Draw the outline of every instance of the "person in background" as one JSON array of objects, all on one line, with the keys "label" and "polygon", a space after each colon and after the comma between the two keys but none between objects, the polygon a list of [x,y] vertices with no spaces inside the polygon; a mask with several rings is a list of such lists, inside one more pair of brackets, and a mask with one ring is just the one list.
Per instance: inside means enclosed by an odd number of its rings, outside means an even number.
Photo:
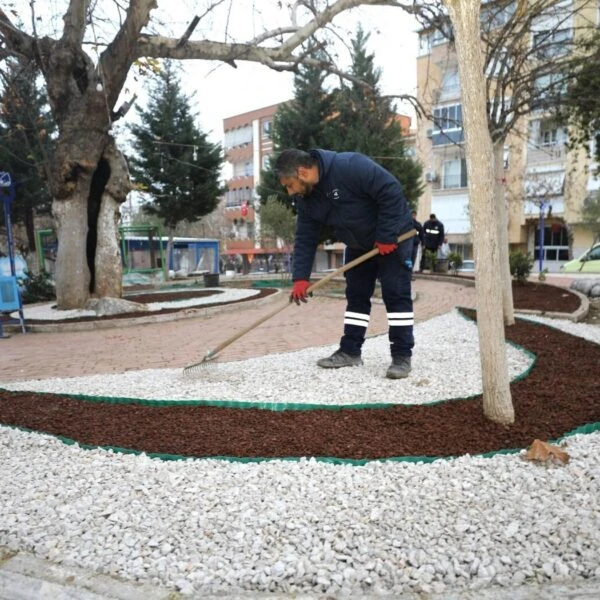
[{"label": "person in background", "polygon": [[413,247],[411,255],[412,267],[413,273],[417,268],[417,260],[419,245],[422,245],[424,241],[424,237],[423,228],[421,224],[417,219],[417,212],[413,210],[411,213],[413,228],[417,231],[417,235],[413,239]]},{"label": "person in background", "polygon": [[434,213],[432,213],[427,221],[423,225],[424,238],[420,268],[421,272],[426,266],[426,251],[428,250],[436,254],[444,239],[444,226],[441,221],[439,221]]},{"label": "person in background", "polygon": [[408,377],[411,369],[414,318],[411,290],[411,255],[414,243],[410,238],[398,245],[397,240],[400,234],[412,230],[413,225],[408,204],[398,180],[381,166],[363,154],[352,152],[339,153],[320,149],[308,151],[289,149],[281,152],[275,162],[275,171],[288,194],[296,197],[297,217],[294,251],[292,300],[299,304],[306,301],[312,267],[323,226],[332,226],[338,239],[346,244],[345,261],[349,262],[376,247],[380,250],[377,255],[345,272],[347,308],[344,315],[344,328],[339,347],[331,356],[316,361],[321,368],[337,368],[362,365],[361,351],[370,319],[371,301],[377,279],[381,281],[382,296],[387,312],[389,328],[388,333],[392,360],[385,377],[396,379]]}]

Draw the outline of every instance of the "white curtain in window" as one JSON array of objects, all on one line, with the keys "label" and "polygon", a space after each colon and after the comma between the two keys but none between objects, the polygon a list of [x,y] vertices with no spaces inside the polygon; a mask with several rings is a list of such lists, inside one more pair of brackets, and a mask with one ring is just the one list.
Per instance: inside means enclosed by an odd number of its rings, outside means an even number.
[{"label": "white curtain in window", "polygon": [[461,177],[461,159],[452,160],[444,161],[443,170],[443,187],[444,189],[460,187]]}]

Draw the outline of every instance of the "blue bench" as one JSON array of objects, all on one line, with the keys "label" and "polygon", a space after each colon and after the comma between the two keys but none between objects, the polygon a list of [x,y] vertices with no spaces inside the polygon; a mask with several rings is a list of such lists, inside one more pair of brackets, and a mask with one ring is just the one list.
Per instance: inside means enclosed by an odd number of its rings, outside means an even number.
[{"label": "blue bench", "polygon": [[[25,331],[22,308],[16,276],[0,276],[0,315],[7,314],[18,310],[20,315],[20,321],[23,333]],[[10,337],[3,334],[2,324],[2,320],[0,320],[0,338]]]}]

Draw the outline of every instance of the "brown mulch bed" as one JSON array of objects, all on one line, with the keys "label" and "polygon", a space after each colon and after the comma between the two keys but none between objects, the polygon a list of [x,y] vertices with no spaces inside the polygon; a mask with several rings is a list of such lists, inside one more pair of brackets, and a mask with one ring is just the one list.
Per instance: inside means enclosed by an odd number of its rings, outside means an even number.
[{"label": "brown mulch bed", "polygon": [[548,312],[560,312],[571,313],[576,311],[580,305],[580,298],[566,289],[540,283],[528,282],[521,283],[513,282],[512,290],[513,294],[513,303],[516,308],[523,310],[534,310]]},{"label": "brown mulch bed", "polygon": [[[520,320],[506,330],[506,338],[536,353],[538,362],[527,377],[510,385],[516,417],[514,426],[506,427],[495,424],[484,417],[481,397],[439,403],[428,406],[396,406],[388,408],[362,409],[278,411],[202,406],[154,406],[86,401],[54,394],[0,391],[0,423],[12,425],[66,437],[88,445],[109,446],[162,454],[194,456],[281,457],[319,456],[358,459],[370,459],[401,456],[450,456],[526,447],[535,439],[552,440],[582,425],[600,422],[600,395],[597,384],[600,346],[544,325]],[[572,311],[572,298],[579,299],[565,290],[540,284],[526,284],[515,296],[515,306],[529,309],[534,298],[544,302],[544,310],[561,312]]]}]

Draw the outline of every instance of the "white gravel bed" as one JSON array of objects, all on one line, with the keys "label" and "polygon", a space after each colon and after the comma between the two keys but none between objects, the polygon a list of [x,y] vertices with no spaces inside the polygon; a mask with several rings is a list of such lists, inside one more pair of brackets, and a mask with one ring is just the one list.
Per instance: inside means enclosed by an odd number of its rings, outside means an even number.
[{"label": "white gravel bed", "polygon": [[555,319],[533,315],[517,315],[517,317],[524,320],[528,320],[544,324],[561,330],[572,335],[578,336],[598,344],[600,344],[600,326],[589,325],[584,323],[580,323],[562,319]]},{"label": "white gravel bed", "polygon": [[427,464],[400,462],[373,462],[361,467],[327,464],[310,459],[297,462],[230,463],[217,460],[165,461],[98,450],[85,451],[40,434],[30,434],[0,427],[0,504],[0,547],[31,552],[45,559],[157,585],[172,587],[199,597],[212,593],[235,594],[241,590],[334,594],[338,597],[367,593],[437,592],[600,577],[600,433],[569,437],[570,464],[563,466],[528,463],[518,455],[483,458],[466,457]]},{"label": "white gravel bed", "polygon": [[[367,339],[363,349],[364,366],[344,369],[323,369],[315,365],[317,359],[332,353],[338,345],[320,347],[232,362],[210,361],[207,367],[191,375],[184,375],[182,369],[141,370],[121,373],[59,379],[31,380],[0,384],[7,389],[107,396],[170,400],[219,400],[270,403],[289,403],[326,405],[392,403],[419,404],[445,399],[470,396],[481,392],[481,372],[476,324],[462,317],[457,310],[415,325],[415,344],[411,376],[404,380],[391,380],[384,377],[391,360],[387,335]],[[533,361],[530,355],[507,343],[507,354],[511,379],[525,371]],[[188,359],[193,363],[201,360],[202,356]]]},{"label": "white gravel bed", "polygon": [[[217,302],[221,303],[225,303],[247,298],[260,294],[260,290],[253,289],[231,288],[212,288],[219,293],[208,296],[196,298],[190,298],[165,302],[158,302],[146,303],[148,311],[157,311],[166,308],[180,308],[200,306]],[[54,302],[32,306],[24,305],[24,316],[25,320],[29,319],[54,321],[68,319],[91,316],[97,316],[95,311],[86,309],[58,310],[55,307]],[[135,316],[134,312],[131,316]]]},{"label": "white gravel bed", "polygon": [[[213,594],[241,595],[243,591],[333,595],[340,597],[411,592],[456,592],[552,582],[571,582],[600,578],[600,432],[568,437],[565,448],[572,458],[567,465],[528,463],[521,455],[499,455],[487,459],[469,456],[429,463],[377,461],[362,466],[334,465],[309,459],[253,463],[200,460],[167,461],[68,446],[51,437],[0,426],[0,548],[31,552],[42,558],[155,585],[166,586],[197,597]],[[451,382],[457,368],[462,379],[472,375],[460,365],[470,364],[475,327],[454,312],[416,326],[415,379],[427,378],[431,396],[442,393],[441,380]],[[324,354],[321,349],[218,365],[212,373],[194,381],[205,386],[225,368],[270,365],[262,377],[277,386],[281,383],[268,369],[277,364],[300,388],[308,382],[304,362]],[[383,377],[386,361],[376,353],[383,337],[367,341],[364,368],[351,370],[361,374],[356,390],[375,378],[380,386],[389,384]],[[86,393],[132,396],[140,381],[113,376],[88,378]],[[169,398],[183,383],[173,371],[155,373],[162,386],[161,398]],[[57,390],[75,392],[84,379],[54,380]],[[313,403],[328,377],[303,389]],[[390,400],[369,387],[352,393]],[[404,397],[406,382],[388,382]],[[552,321],[553,327],[570,328],[570,321]],[[595,328],[579,324],[576,332],[581,335]],[[351,393],[334,392],[335,383],[329,392],[347,400]],[[437,355],[426,354],[423,346],[435,346]],[[524,368],[528,359],[516,357]]]}]

